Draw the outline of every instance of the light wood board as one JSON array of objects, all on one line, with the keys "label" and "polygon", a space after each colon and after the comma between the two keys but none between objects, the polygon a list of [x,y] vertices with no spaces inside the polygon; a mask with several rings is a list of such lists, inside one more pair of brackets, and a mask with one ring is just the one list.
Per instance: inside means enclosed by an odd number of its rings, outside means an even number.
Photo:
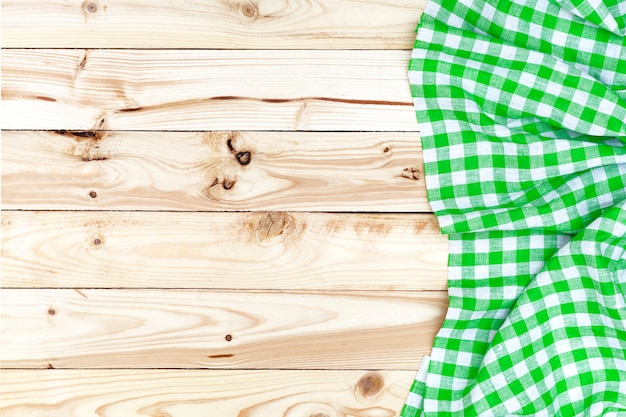
[{"label": "light wood board", "polygon": [[37,417],[60,416],[101,417],[178,417],[201,416],[266,417],[282,416],[289,417],[394,417],[402,406],[414,375],[412,371],[272,371],[252,370],[248,371],[153,370],[138,371],[110,370],[85,370],[19,371],[8,370],[3,372],[3,382],[0,386],[0,414],[4,417]]},{"label": "light wood board", "polygon": [[5,209],[158,210],[256,210],[430,212],[426,198],[419,134],[414,133],[391,133],[235,132],[170,132],[78,131],[4,131],[2,139],[2,204]]},{"label": "light wood board", "polygon": [[355,214],[264,212],[241,213],[129,212],[2,212],[3,287],[196,288],[423,290],[444,290],[446,281],[447,239],[440,234],[434,216],[423,214]]},{"label": "light wood board", "polygon": [[301,130],[324,131],[417,131],[407,72],[410,52],[406,51],[256,51],[192,50],[63,50],[20,49],[2,51],[2,71],[3,123],[5,129],[162,130]]},{"label": "light wood board", "polygon": [[288,292],[137,290],[10,290],[4,289],[0,295],[2,304],[0,327],[3,337],[0,341],[4,368],[239,368],[320,369],[392,369],[411,370],[418,366],[422,355],[430,350],[435,331],[441,324],[447,301],[443,292],[362,291],[358,292]]},{"label": "light wood board", "polygon": [[425,5],[426,0],[259,0],[197,1],[179,0],[159,1],[137,0],[45,0],[2,0],[2,41],[4,47],[31,48],[36,47],[144,48],[277,49],[410,49],[415,39],[414,29]]}]

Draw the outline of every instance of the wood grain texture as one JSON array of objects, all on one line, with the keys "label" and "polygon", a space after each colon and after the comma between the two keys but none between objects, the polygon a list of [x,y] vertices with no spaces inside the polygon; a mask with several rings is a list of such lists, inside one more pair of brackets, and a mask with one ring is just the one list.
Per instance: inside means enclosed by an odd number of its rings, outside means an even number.
[{"label": "wood grain texture", "polygon": [[261,371],[147,370],[143,371],[105,370],[52,370],[48,371],[8,370],[3,372],[4,383],[0,385],[0,414],[4,417],[43,417],[54,416],[75,417],[178,417],[201,416],[239,417],[394,417],[399,414],[415,374],[411,371]]},{"label": "wood grain texture", "polygon": [[[209,132],[81,132],[5,131],[2,137],[2,204],[5,209],[47,210],[52,209],[111,210],[265,210],[431,212],[426,198],[420,142],[416,133]],[[90,197],[91,192],[97,193],[95,198]]]},{"label": "wood grain texture", "polygon": [[429,352],[436,332],[444,317],[447,299],[442,292],[372,292],[235,292],[160,290],[12,290],[4,289],[0,295],[2,305],[0,328],[3,336],[0,342],[0,358],[4,368],[221,368],[336,369],[416,369],[423,354]]},{"label": "wood grain texture", "polygon": [[428,353],[447,308],[446,279],[448,246],[426,201],[421,150],[407,73],[415,26],[427,0],[2,0],[0,32],[2,39],[1,243],[2,289],[0,297],[0,417],[396,417],[400,413],[424,353]]},{"label": "wood grain texture", "polygon": [[212,1],[162,0],[158,1],[136,0],[48,0],[44,1],[26,0],[3,0],[2,5],[2,47],[34,48],[50,47],[117,48],[174,48],[255,49],[410,49],[415,39],[414,29],[425,5],[426,0],[288,0],[232,0]]},{"label": "wood grain texture", "polygon": [[2,92],[4,129],[155,130],[300,130],[323,131],[417,131],[407,72],[410,51],[302,51],[144,50],[63,50],[18,49],[2,51]]},{"label": "wood grain texture", "polygon": [[93,287],[106,288],[131,287],[154,288],[331,289],[404,290],[443,290],[446,282],[447,239],[440,234],[435,216],[423,214],[354,214],[278,212],[230,213],[142,212],[6,212],[2,212],[2,279],[4,287]]}]

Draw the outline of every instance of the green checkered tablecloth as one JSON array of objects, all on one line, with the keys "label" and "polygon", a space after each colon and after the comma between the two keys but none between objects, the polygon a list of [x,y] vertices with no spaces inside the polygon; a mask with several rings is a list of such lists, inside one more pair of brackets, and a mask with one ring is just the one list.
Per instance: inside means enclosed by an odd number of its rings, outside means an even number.
[{"label": "green checkered tablecloth", "polygon": [[444,233],[449,235],[449,310],[429,357],[425,357],[401,415],[406,416],[626,416],[626,0],[430,0],[422,17],[410,63],[409,76],[423,144],[428,198]]}]

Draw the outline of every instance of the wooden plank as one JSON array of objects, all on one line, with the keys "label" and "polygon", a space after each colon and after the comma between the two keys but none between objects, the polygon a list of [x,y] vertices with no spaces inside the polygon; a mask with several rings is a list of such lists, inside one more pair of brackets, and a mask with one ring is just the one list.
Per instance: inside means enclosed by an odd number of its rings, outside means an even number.
[{"label": "wooden plank", "polygon": [[151,1],[143,0],[106,0],[80,1],[48,0],[44,2],[32,0],[2,0],[2,47],[35,48],[53,47],[104,48],[191,48],[238,49],[410,49],[415,39],[414,29],[425,5],[425,0],[374,0],[344,1],[326,0],[306,1],[302,0],[216,1],[190,2],[186,0]]},{"label": "wooden plank", "polygon": [[[423,176],[423,164],[419,136],[415,133],[209,132],[86,132],[4,131],[2,139],[2,204],[4,209],[169,210],[267,210],[429,212]],[[90,197],[91,192],[97,193],[95,198]]]},{"label": "wooden plank", "polygon": [[430,351],[435,334],[440,327],[446,310],[447,298],[445,291],[416,292],[380,291],[348,292],[224,292],[193,290],[95,290],[91,289],[19,290],[4,289],[0,295],[2,301],[0,355],[3,368],[217,368],[338,369],[417,369],[421,355]]},{"label": "wooden plank", "polygon": [[434,215],[418,214],[350,214],[279,212],[230,213],[166,212],[53,212],[3,211],[2,216],[2,287],[90,287],[109,288],[126,287],[161,288],[328,289],[409,290],[442,290],[446,287],[447,238],[441,235]]},{"label": "wooden plank", "polygon": [[302,130],[325,131],[417,131],[407,72],[410,51],[316,51],[132,50],[17,50],[2,50],[2,89],[4,129],[155,130]]},{"label": "wooden plank", "polygon": [[164,417],[212,416],[235,417],[280,416],[289,417],[339,417],[343,416],[366,417],[393,417],[399,414],[415,375],[414,371],[246,371],[154,370],[137,371],[109,370],[13,370],[2,371],[4,384],[0,384],[0,414],[4,417],[45,417],[53,415],[68,417],[143,417],[147,416]]}]

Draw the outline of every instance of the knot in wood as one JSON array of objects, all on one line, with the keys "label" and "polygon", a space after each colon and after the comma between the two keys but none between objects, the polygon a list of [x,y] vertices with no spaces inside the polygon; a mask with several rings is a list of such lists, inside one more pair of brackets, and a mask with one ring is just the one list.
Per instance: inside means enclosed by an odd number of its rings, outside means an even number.
[{"label": "knot in wood", "polygon": [[256,4],[249,2],[251,3],[246,3],[241,6],[241,13],[247,18],[254,20],[258,17],[258,8]]},{"label": "knot in wood", "polygon": [[377,395],[381,391],[384,386],[384,379],[381,375],[377,373],[372,372],[366,374],[360,379],[356,385],[356,392],[363,397],[371,397]]},{"label": "knot in wood", "polygon": [[98,10],[98,4],[92,1],[85,1],[83,4],[83,10],[84,10],[88,13],[93,14],[97,12]]},{"label": "knot in wood", "polygon": [[236,182],[236,180],[226,179],[224,179],[222,185],[223,189],[228,190],[232,189],[234,186]]},{"label": "knot in wood", "polygon": [[236,158],[239,164],[244,166],[249,164],[251,161],[251,154],[248,150],[244,152],[240,152],[236,153]]},{"label": "knot in wood", "polygon": [[268,212],[264,213],[259,213],[254,223],[255,234],[258,241],[267,241],[282,235],[284,234],[285,230],[289,228],[292,222],[292,218],[289,214],[282,212]]},{"label": "knot in wood", "polygon": [[419,181],[421,177],[421,172],[418,168],[410,167],[409,168],[405,168],[401,174],[399,175],[400,177],[415,181]]}]

